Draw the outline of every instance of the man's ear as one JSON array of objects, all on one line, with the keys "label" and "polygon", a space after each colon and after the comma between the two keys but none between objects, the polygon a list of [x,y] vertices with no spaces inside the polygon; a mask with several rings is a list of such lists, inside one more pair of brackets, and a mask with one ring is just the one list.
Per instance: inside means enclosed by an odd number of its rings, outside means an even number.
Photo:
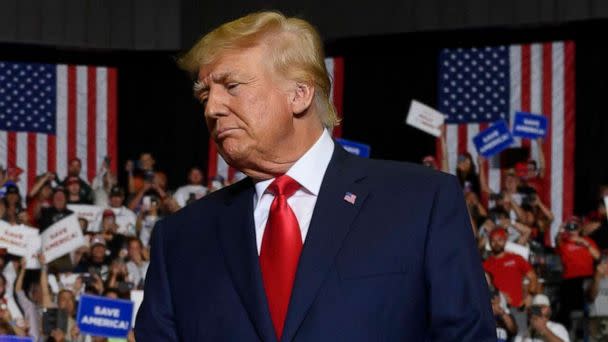
[{"label": "man's ear", "polygon": [[303,83],[297,82],[291,96],[290,103],[292,107],[292,112],[296,115],[302,114],[311,106],[314,96],[315,87],[307,83]]}]

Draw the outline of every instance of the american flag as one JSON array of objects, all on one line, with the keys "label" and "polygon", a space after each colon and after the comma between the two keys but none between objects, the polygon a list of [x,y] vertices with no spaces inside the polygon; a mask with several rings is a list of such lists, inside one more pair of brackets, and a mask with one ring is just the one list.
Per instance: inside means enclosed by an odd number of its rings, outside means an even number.
[{"label": "american flag", "polygon": [[82,164],[81,178],[91,181],[107,156],[113,161],[111,169],[116,170],[117,142],[117,98],[116,93],[117,73],[115,68],[76,65],[5,62],[0,61],[0,165],[12,167],[17,166],[25,170],[18,185],[22,194],[26,194],[35,181],[35,177],[48,171],[55,172],[63,179],[67,174],[68,161],[75,157],[81,158]]},{"label": "american flag", "polygon": [[[330,95],[339,116],[342,119],[344,76],[344,61],[343,57],[325,58],[325,65],[332,81],[331,93]],[[208,177],[210,180],[214,177],[219,175],[225,180],[232,182],[240,179],[245,176],[237,170],[227,164],[219,154],[215,143],[211,138],[209,141],[208,164]],[[332,135],[338,138],[342,136],[342,126],[340,125],[334,128]]]},{"label": "american flag", "polygon": [[347,192],[344,197],[344,200],[349,203],[351,204],[355,204],[356,199],[356,195],[352,193],[348,192]]},{"label": "american flag", "polygon": [[[439,109],[447,115],[447,124],[446,138],[450,171],[455,173],[458,153],[469,152],[475,161],[478,155],[471,139],[480,131],[485,129],[493,122],[503,118],[511,122],[516,111],[531,112],[547,116],[549,124],[549,132],[542,147],[545,157],[544,193],[539,194],[552,210],[556,217],[552,230],[553,235],[563,219],[573,214],[574,184],[575,101],[575,44],[571,40],[528,44],[474,48],[442,49],[439,58]],[[497,157],[486,170],[490,189],[495,193],[502,189],[501,168]],[[538,147],[536,141],[516,138],[514,147],[529,148],[531,158],[538,161]]]}]

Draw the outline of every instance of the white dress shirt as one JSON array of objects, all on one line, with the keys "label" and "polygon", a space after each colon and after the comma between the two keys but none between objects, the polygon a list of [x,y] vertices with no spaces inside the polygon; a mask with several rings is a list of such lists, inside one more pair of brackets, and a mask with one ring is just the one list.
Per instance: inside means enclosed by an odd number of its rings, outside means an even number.
[{"label": "white dress shirt", "polygon": [[[287,202],[293,211],[298,221],[302,237],[302,242],[304,243],[310,223],[323,178],[333,153],[334,147],[334,143],[330,136],[328,131],[325,129],[315,144],[285,173],[299,183],[302,187],[295,194],[288,198]],[[261,250],[262,240],[268,217],[270,207],[274,198],[273,194],[266,190],[275,178],[258,182],[255,185],[256,193],[253,199],[257,249],[259,254]]]}]

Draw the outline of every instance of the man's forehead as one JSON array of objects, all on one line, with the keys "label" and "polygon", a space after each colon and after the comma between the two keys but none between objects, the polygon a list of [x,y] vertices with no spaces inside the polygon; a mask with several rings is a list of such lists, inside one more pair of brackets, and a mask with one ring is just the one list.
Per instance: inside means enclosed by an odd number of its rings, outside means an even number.
[{"label": "man's forehead", "polygon": [[234,76],[246,74],[251,65],[252,60],[259,60],[256,57],[263,53],[262,49],[258,46],[234,51],[224,52],[220,54],[210,63],[201,65],[199,68],[198,77],[198,82],[207,82],[212,79],[216,80],[228,76]]}]

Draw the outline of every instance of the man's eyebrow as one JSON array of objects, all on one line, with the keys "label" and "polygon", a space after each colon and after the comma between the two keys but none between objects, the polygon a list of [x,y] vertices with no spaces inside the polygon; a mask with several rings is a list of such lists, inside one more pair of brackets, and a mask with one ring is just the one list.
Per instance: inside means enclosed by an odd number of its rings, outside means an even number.
[{"label": "man's eyebrow", "polygon": [[208,90],[209,87],[208,86],[205,82],[200,80],[196,80],[193,85],[193,90],[195,94],[196,95],[197,95],[204,91]]},{"label": "man's eyebrow", "polygon": [[[209,85],[206,84],[205,81],[201,80],[196,80],[193,86],[193,90],[196,95],[200,94],[202,92],[209,90]],[[212,74],[212,78],[213,82],[220,83],[225,83],[227,79],[228,79],[232,76],[232,72],[224,72],[213,75]]]}]

